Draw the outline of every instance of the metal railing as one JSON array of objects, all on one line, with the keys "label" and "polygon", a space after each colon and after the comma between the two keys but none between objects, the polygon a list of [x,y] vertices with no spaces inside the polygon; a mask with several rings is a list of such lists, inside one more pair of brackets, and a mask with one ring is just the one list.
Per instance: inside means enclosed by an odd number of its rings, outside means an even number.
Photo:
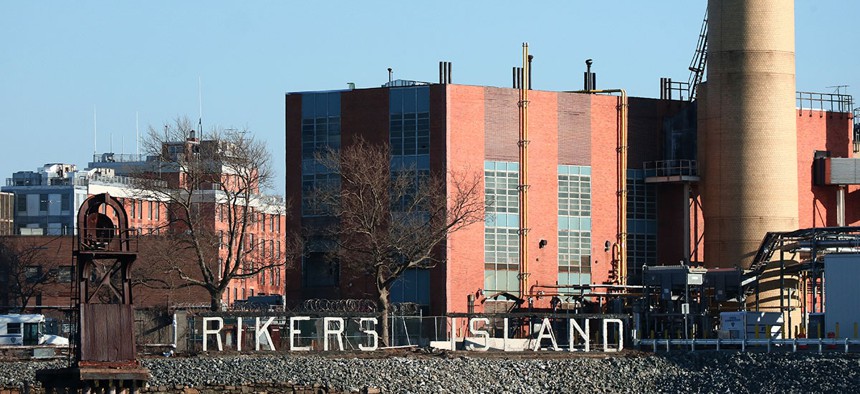
[{"label": "metal railing", "polygon": [[92,162],[97,163],[108,163],[119,162],[123,163],[132,162],[140,162],[147,161],[148,157],[146,154],[130,154],[104,153],[99,154],[94,154]]},{"label": "metal railing", "polygon": [[846,353],[853,353],[860,352],[860,339],[838,338],[827,338],[809,339],[805,338],[783,339],[704,339],[695,338],[691,339],[644,339],[634,340],[634,345],[644,350],[652,350],[653,352],[679,350],[720,350],[739,349],[744,352],[753,349],[765,349],[768,353],[775,350],[795,352],[811,350],[820,353],[827,351],[840,351]]},{"label": "metal railing", "polygon": [[644,162],[643,168],[644,166],[645,177],[666,176],[698,176],[697,160],[663,160],[661,161]]},{"label": "metal railing", "polygon": [[828,112],[847,113],[852,114],[853,106],[853,98],[851,95],[834,93],[799,92],[796,92],[796,103],[797,109],[801,111],[806,110],[812,111],[815,110],[823,112]]}]

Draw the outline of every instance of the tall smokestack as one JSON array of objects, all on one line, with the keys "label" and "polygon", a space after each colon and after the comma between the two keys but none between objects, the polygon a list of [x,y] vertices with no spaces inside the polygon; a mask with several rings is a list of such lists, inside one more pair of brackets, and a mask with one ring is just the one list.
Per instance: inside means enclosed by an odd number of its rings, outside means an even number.
[{"label": "tall smokestack", "polygon": [[794,230],[798,225],[798,198],[795,93],[795,61],[794,0],[708,0],[708,73],[699,113],[699,151],[703,212],[705,223],[705,263],[712,267],[748,267],[765,234],[770,231]]}]

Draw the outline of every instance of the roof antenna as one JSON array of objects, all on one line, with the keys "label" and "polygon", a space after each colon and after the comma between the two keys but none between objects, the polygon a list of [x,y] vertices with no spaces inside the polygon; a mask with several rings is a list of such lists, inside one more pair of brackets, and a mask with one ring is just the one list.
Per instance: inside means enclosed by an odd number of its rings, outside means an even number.
[{"label": "roof antenna", "polygon": [[202,77],[198,76],[198,92],[199,110],[198,127],[198,131],[200,132],[200,136],[201,140],[203,136],[202,119]]},{"label": "roof antenna", "polygon": [[94,103],[93,108],[93,117],[94,125],[93,123],[94,135],[94,155],[97,154],[97,113],[96,106]]},{"label": "roof antenna", "polygon": [[388,72],[388,79],[389,84],[391,84],[393,76],[393,69],[389,67],[387,70]]}]

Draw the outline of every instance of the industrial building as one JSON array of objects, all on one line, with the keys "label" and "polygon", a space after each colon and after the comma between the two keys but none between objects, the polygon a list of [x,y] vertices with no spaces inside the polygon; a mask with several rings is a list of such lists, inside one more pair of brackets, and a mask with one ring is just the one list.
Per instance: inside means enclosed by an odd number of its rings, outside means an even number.
[{"label": "industrial building", "polygon": [[[393,289],[394,302],[417,302],[432,314],[489,312],[517,300],[535,308],[550,308],[552,299],[565,303],[584,293],[596,298],[643,282],[643,266],[681,265],[747,270],[768,265],[755,259],[768,233],[813,228],[857,225],[860,220],[858,179],[852,167],[858,147],[851,95],[801,92],[795,87],[793,1],[711,1],[687,82],[660,81],[660,99],[627,97],[621,86],[597,87],[589,61],[582,86],[570,86],[568,91],[530,90],[529,58],[525,49],[522,68],[514,68],[511,87],[472,86],[451,81],[451,63],[440,62],[438,83],[392,79],[380,87],[293,93],[285,94],[287,197],[295,202],[287,226],[304,230],[325,221],[325,215],[307,203],[308,191],[338,176],[315,164],[313,155],[328,148],[341,149],[358,140],[391,145],[390,167],[407,165],[432,174],[479,173],[488,203],[485,221],[451,234],[444,245],[444,263],[432,269],[409,272]],[[347,268],[325,259],[322,253],[308,253],[287,274],[287,299],[292,302],[313,298],[375,298],[373,284],[344,279]],[[786,296],[770,297],[770,305],[781,305]]]}]

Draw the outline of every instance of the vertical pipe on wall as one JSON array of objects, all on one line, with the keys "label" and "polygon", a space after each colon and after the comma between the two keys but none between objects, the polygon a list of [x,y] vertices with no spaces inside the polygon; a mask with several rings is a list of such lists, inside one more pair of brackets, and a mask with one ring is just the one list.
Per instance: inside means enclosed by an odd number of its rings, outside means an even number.
[{"label": "vertical pipe on wall", "polygon": [[520,72],[519,97],[519,139],[518,143],[519,151],[519,183],[518,187],[519,197],[519,271],[518,275],[520,296],[524,298],[528,291],[528,279],[529,275],[528,264],[528,166],[528,94],[530,67],[528,51],[528,43],[523,43],[522,50],[522,59],[523,67]]}]

